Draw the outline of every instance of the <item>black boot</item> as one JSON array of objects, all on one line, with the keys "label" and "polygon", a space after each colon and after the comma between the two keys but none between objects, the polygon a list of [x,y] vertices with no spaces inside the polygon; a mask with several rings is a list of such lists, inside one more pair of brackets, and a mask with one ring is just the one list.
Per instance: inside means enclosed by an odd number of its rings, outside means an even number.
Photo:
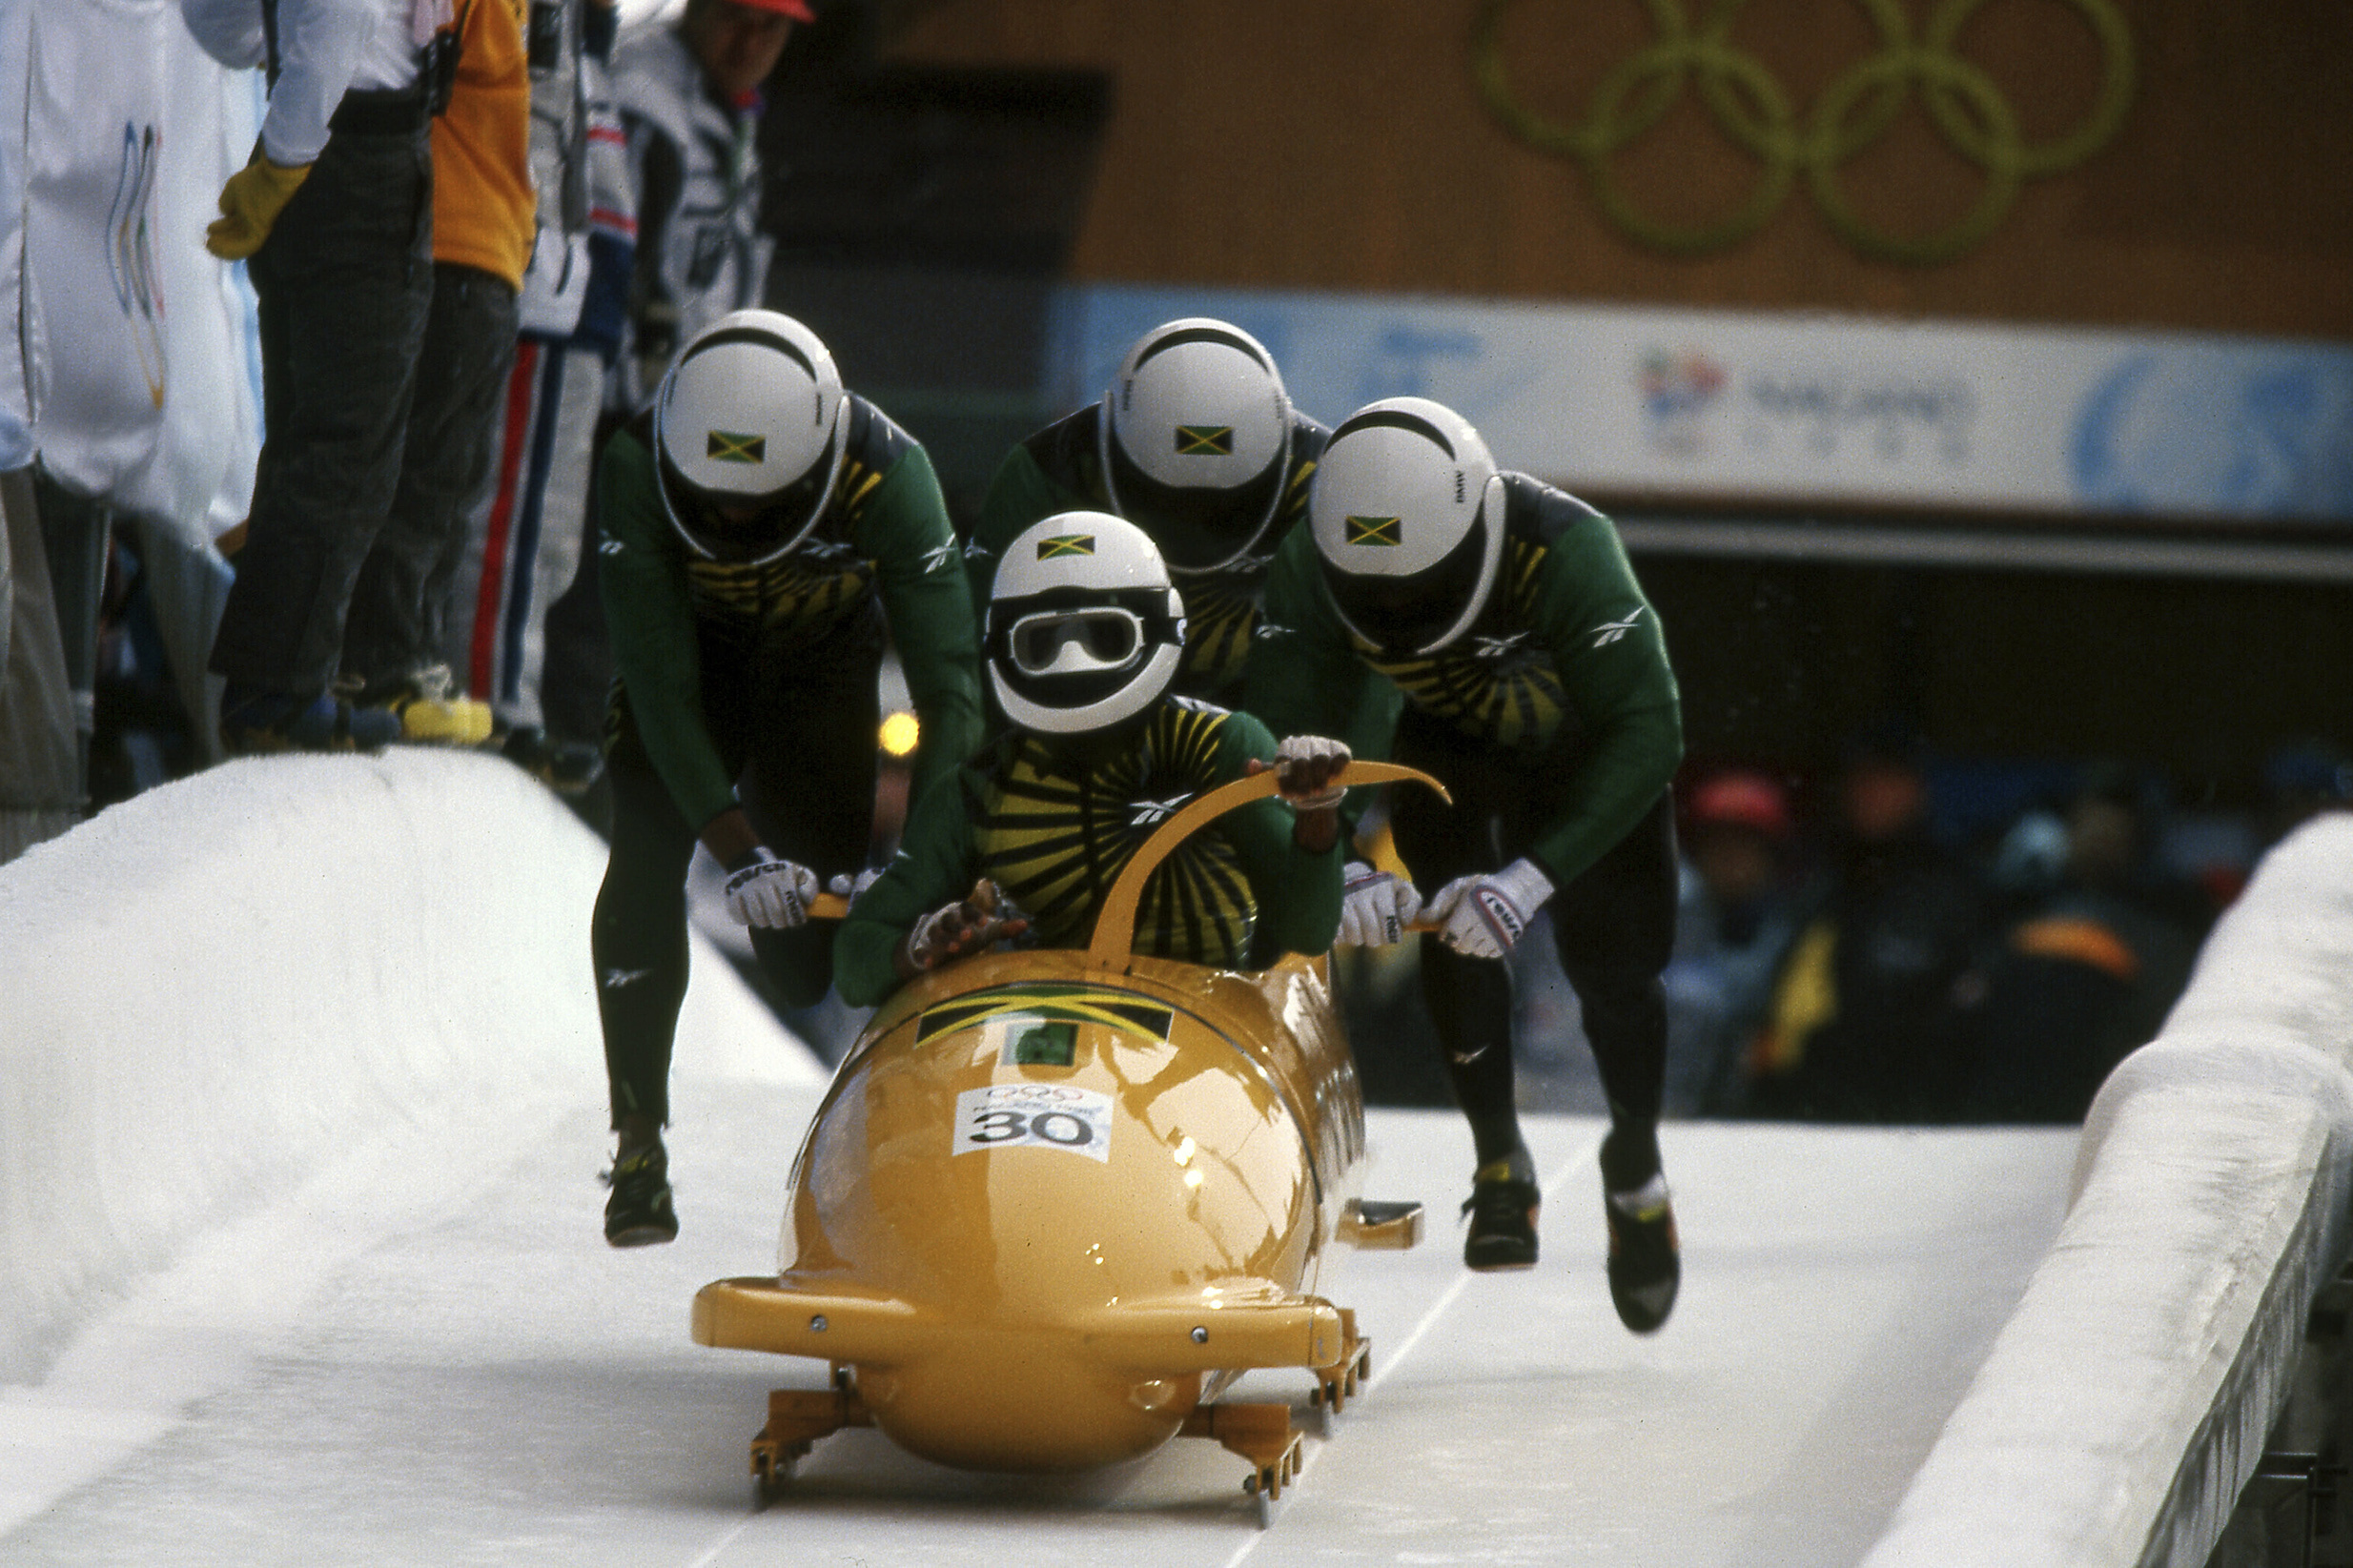
[{"label": "black boot", "polygon": [[1523,1146],[1503,1159],[1490,1162],[1475,1171],[1473,1192],[1462,1208],[1470,1220],[1464,1245],[1464,1265],[1480,1273],[1528,1269],[1536,1264],[1538,1253],[1536,1226],[1541,1195],[1530,1155]]},{"label": "black boot", "polygon": [[1660,1167],[1654,1129],[1618,1128],[1605,1140],[1601,1158],[1605,1189],[1605,1211],[1608,1232],[1607,1277],[1613,1304],[1623,1323],[1633,1333],[1645,1334],[1657,1331],[1670,1314],[1680,1284],[1679,1244],[1668,1189]]},{"label": "black boot", "polygon": [[604,1234],[610,1246],[623,1248],[666,1243],[676,1238],[678,1224],[666,1172],[666,1152],[658,1135],[618,1155],[607,1178],[612,1191],[604,1213]]}]

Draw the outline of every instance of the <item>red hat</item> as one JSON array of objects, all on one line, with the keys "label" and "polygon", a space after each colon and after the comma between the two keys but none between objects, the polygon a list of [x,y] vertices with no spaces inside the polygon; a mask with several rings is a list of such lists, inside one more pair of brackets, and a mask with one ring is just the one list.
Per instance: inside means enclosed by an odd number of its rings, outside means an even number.
[{"label": "red hat", "polygon": [[1758,772],[1734,770],[1713,776],[1697,785],[1690,796],[1688,813],[1693,825],[1734,825],[1749,828],[1776,840],[1787,838],[1793,828],[1784,791],[1773,780]]},{"label": "red hat", "polygon": [[813,23],[817,18],[807,0],[734,0],[734,3],[752,9],[782,14],[803,23]]}]

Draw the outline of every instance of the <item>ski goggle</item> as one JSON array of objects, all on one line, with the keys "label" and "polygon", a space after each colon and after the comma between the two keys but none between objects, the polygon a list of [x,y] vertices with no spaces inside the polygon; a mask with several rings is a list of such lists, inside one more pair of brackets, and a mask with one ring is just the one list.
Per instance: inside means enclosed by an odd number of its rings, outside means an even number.
[{"label": "ski goggle", "polygon": [[1031,613],[1016,620],[1007,633],[1007,646],[1013,665],[1026,677],[1104,673],[1126,669],[1140,658],[1148,637],[1143,618],[1129,609],[1114,606],[1090,606],[1081,608]]}]

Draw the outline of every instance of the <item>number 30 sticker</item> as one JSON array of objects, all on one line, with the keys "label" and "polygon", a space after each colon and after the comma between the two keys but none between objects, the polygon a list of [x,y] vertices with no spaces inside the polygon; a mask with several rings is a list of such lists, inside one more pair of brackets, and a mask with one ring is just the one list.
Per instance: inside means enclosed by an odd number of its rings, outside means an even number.
[{"label": "number 30 sticker", "polygon": [[1074,1152],[1107,1163],[1113,1104],[1109,1095],[1062,1085],[1014,1083],[966,1090],[958,1095],[952,1155],[1027,1146]]}]

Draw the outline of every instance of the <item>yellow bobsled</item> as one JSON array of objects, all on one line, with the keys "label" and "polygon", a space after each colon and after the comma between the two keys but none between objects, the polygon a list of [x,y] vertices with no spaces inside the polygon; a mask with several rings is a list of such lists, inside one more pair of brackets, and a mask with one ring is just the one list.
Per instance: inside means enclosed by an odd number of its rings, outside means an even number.
[{"label": "yellow bobsled", "polygon": [[[1109,893],[1089,948],[980,955],[915,979],[877,1011],[837,1071],[792,1169],[777,1274],[713,1281],[695,1299],[692,1334],[699,1343],[821,1358],[833,1368],[829,1389],[775,1392],[751,1461],[764,1494],[821,1437],[845,1426],[873,1424],[903,1449],[949,1466],[993,1471],[1074,1471],[1138,1457],[1180,1434],[1214,1437],[1250,1462],[1245,1487],[1268,1504],[1297,1472],[1301,1449],[1289,1404],[1212,1403],[1245,1370],[1298,1367],[1312,1375],[1311,1400],[1334,1411],[1356,1391],[1367,1354],[1351,1312],[1320,1294],[1331,1243],[1404,1248],[1420,1238],[1420,1206],[1363,1204],[1356,1191],[1364,1141],[1361,1093],[1321,960],[1289,956],[1264,972],[1229,972],[1129,953],[1143,881],[1183,837],[1220,813],[1275,792],[1270,772],[1214,789],[1175,814],[1137,852]],[[1354,763],[1349,784],[1428,777],[1393,764]]]}]

